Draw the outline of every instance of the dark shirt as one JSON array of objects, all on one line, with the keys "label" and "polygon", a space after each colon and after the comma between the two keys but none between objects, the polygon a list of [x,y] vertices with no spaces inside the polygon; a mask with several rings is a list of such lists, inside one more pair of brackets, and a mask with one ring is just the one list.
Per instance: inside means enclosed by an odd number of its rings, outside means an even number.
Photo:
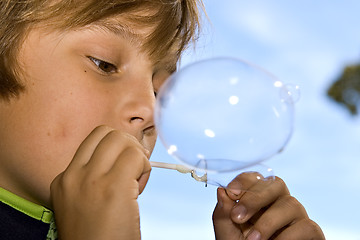
[{"label": "dark shirt", "polygon": [[1,202],[0,203],[0,239],[3,240],[46,240],[47,232],[48,234],[50,224],[37,220]]},{"label": "dark shirt", "polygon": [[[30,202],[15,195],[1,188],[0,189],[0,240],[48,240],[52,239],[53,240],[57,239],[56,234],[55,224],[53,220],[53,215],[51,211],[43,207]],[[51,230],[49,236],[48,235],[50,228]]]}]

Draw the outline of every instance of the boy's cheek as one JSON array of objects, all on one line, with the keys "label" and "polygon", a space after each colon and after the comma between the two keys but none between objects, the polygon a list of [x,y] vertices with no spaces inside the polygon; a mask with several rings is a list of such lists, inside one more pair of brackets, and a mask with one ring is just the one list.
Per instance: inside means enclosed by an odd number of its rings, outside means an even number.
[{"label": "boy's cheek", "polygon": [[11,177],[13,180],[9,179],[3,180],[8,182],[9,186],[13,186],[20,195],[32,201],[49,207],[50,190],[50,184],[57,175],[64,171],[71,161],[78,147],[91,130],[92,126],[85,126],[77,127],[73,124],[56,122],[55,127],[45,122],[39,125],[31,124],[31,120],[20,125],[21,121],[18,121],[7,133],[4,139],[7,139],[6,147],[8,150],[1,148],[2,156],[6,158],[8,162],[4,163],[7,167],[13,173]]}]

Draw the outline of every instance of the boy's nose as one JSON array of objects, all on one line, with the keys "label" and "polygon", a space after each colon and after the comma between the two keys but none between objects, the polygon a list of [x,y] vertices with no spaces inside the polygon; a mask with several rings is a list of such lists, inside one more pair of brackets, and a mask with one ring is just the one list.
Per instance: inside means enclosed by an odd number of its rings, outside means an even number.
[{"label": "boy's nose", "polygon": [[155,97],[153,91],[149,89],[135,89],[127,94],[126,95],[126,101],[121,111],[122,111],[121,115],[122,117],[121,121],[122,129],[130,134],[134,136],[140,141],[143,139],[144,135],[151,132],[155,130],[153,117],[153,113],[155,101]]}]

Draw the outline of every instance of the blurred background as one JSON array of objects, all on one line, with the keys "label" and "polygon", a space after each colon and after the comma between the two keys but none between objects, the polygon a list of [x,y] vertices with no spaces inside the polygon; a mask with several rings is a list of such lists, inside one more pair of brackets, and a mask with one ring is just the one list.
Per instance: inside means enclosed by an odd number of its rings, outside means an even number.
[{"label": "blurred background", "polygon": [[[360,222],[358,218],[360,211],[360,121],[358,112],[360,105],[360,13],[360,1],[354,0],[311,1],[259,0],[246,1],[242,0],[204,0],[205,6],[210,22],[204,18],[202,34],[195,49],[190,49],[183,58],[181,67],[202,59],[220,56],[232,56],[249,61],[266,69],[283,82],[298,84],[301,89],[301,97],[296,106],[295,130],[289,144],[282,153],[265,162],[274,169],[275,174],[285,180],[291,192],[306,208],[310,217],[321,226],[328,240],[346,239],[351,240],[360,240]],[[160,169],[153,169],[149,182],[144,192],[139,198],[142,235],[143,240],[177,240],[214,239],[211,216],[216,202],[216,187],[204,185],[193,180],[190,176],[173,171]],[[167,153],[159,140],[150,160],[177,163]]]}]

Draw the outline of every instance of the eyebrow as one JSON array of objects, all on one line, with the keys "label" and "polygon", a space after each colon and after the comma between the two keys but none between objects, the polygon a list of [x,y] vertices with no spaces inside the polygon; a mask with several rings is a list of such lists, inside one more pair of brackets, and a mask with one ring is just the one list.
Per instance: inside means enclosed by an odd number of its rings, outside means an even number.
[{"label": "eyebrow", "polygon": [[99,22],[91,24],[91,26],[96,27],[107,32],[120,36],[126,39],[135,44],[140,46],[144,38],[143,36],[135,32],[132,28],[127,25],[122,24],[118,23],[108,22]]},{"label": "eyebrow", "polygon": [[[106,32],[117,35],[127,40],[128,40],[135,45],[142,47],[145,42],[147,36],[146,35],[142,35],[136,32],[129,25],[118,23],[120,22],[100,21],[102,22],[97,22],[93,23],[89,26],[94,27],[95,27]],[[161,60],[159,58],[158,61],[163,63],[159,65],[165,64],[167,65],[166,69],[171,73],[176,71],[178,66],[177,65],[177,61],[179,60],[172,61],[174,60],[167,60],[166,57]],[[154,63],[157,61],[153,62],[154,66],[158,65]]]}]

